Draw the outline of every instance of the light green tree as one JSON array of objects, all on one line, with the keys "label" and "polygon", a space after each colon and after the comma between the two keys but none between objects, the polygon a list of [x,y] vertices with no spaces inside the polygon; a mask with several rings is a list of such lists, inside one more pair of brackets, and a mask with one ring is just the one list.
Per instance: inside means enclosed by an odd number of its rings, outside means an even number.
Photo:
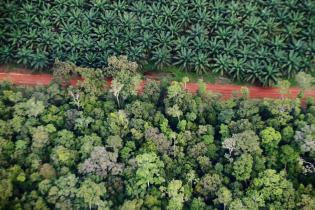
[{"label": "light green tree", "polygon": [[217,199],[218,202],[222,204],[223,204],[223,209],[225,210],[227,205],[232,201],[232,194],[230,190],[225,187],[221,187],[217,193],[218,198]]},{"label": "light green tree", "polygon": [[271,151],[277,147],[281,139],[281,133],[277,131],[273,128],[272,127],[268,127],[266,128],[260,132],[260,135],[262,139],[262,145],[267,151]]},{"label": "light green tree", "polygon": [[86,179],[86,180],[82,182],[79,189],[78,188],[77,196],[83,200],[88,206],[90,210],[95,206],[100,209],[105,209],[103,210],[109,209],[107,202],[105,202],[102,198],[106,193],[106,188],[104,184],[102,183],[96,183],[93,181],[89,179]]},{"label": "light green tree", "polygon": [[129,71],[120,71],[118,72],[117,72],[112,82],[112,85],[110,91],[115,97],[119,107],[121,106],[121,101],[123,102],[127,99],[132,96],[136,96],[137,94],[141,80],[140,75],[138,74],[133,73]]},{"label": "light green tree", "polygon": [[168,185],[167,190],[167,194],[170,199],[169,200],[167,207],[167,209],[172,210],[180,210],[184,207],[183,206],[185,199],[184,189],[182,185],[182,181],[178,180],[172,180]]},{"label": "light green tree", "polygon": [[139,195],[143,195],[145,194],[147,189],[152,185],[158,185],[162,184],[165,180],[163,176],[163,170],[164,164],[155,153],[145,153],[143,154],[137,155],[135,159],[136,161],[137,166],[135,174],[132,178],[130,183],[128,187],[129,191],[133,194]]},{"label": "light green tree", "polygon": [[297,82],[299,87],[301,88],[300,97],[302,97],[304,96],[304,92],[308,89],[312,87],[314,84],[315,78],[311,75],[304,72],[299,72],[295,77],[296,82]]},{"label": "light green tree", "polygon": [[253,165],[253,159],[251,155],[249,154],[243,154],[234,162],[233,167],[233,174],[236,178],[237,180],[242,181],[248,180],[250,177]]},{"label": "light green tree", "polygon": [[249,203],[254,202],[257,206],[272,209],[293,209],[295,206],[295,194],[294,189],[292,183],[285,178],[285,174],[283,171],[279,173],[272,169],[268,169],[258,174],[260,175],[253,180],[247,192],[247,199]]}]

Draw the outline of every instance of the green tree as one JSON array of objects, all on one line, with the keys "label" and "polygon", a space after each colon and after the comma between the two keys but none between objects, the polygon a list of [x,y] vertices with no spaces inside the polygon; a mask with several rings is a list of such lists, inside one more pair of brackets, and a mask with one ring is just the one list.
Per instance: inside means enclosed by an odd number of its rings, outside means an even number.
[{"label": "green tree", "polygon": [[102,199],[106,194],[106,188],[103,183],[96,183],[93,181],[89,179],[85,179],[81,184],[77,192],[77,196],[83,200],[85,202],[84,203],[88,204],[89,209],[93,209],[91,208],[95,206],[98,208],[105,209],[110,209],[107,202]]},{"label": "green tree", "polygon": [[225,210],[227,205],[229,205],[229,204],[232,200],[232,194],[230,190],[225,187],[221,187],[217,193],[217,197],[218,196],[217,200],[219,203],[223,204],[223,209]]},{"label": "green tree", "polygon": [[169,200],[168,204],[167,209],[174,210],[180,210],[184,207],[183,206],[185,199],[184,188],[183,190],[182,182],[179,180],[172,180],[168,185],[167,190],[167,194],[170,199]]},{"label": "green tree", "polygon": [[256,203],[257,206],[261,207],[265,207],[277,209],[282,208],[289,209],[293,209],[295,206],[294,199],[295,201],[295,194],[292,183],[285,178],[285,174],[282,172],[278,173],[274,170],[268,169],[260,173],[258,177],[253,180],[252,183],[247,192],[247,195],[249,199]]},{"label": "green tree", "polygon": [[233,134],[233,136],[229,138],[224,139],[222,143],[222,147],[229,150],[229,154],[226,155],[231,158],[231,155],[239,155],[243,153],[248,153],[253,155],[257,154],[261,154],[261,150],[258,136],[252,131],[246,131],[237,134]]},{"label": "green tree", "polygon": [[308,89],[310,89],[314,84],[314,78],[312,77],[313,76],[304,72],[298,72],[300,73],[296,74],[295,79],[298,84],[299,87],[301,88],[300,95],[302,97],[304,96],[304,92]]},{"label": "green tree", "polygon": [[222,180],[219,174],[207,174],[201,178],[196,187],[196,191],[198,192],[205,197],[213,196],[219,190],[221,186]]},{"label": "green tree", "polygon": [[78,182],[78,178],[73,174],[70,173],[64,176],[60,176],[58,179],[57,178],[51,186],[47,182],[48,185],[44,187],[42,184],[42,186],[47,195],[46,194],[47,202],[49,203],[57,208],[62,209],[69,209],[74,208],[74,203],[76,202],[72,202],[76,199],[76,197],[78,190],[77,186]]},{"label": "green tree", "polygon": [[136,170],[135,175],[132,179],[131,182],[128,187],[130,192],[131,189],[137,190],[133,193],[137,194],[144,195],[146,191],[150,186],[151,185],[158,185],[162,184],[165,180],[163,176],[163,170],[164,164],[155,153],[143,153],[145,154],[137,155],[136,158],[136,162],[137,166]]},{"label": "green tree", "polygon": [[275,149],[276,149],[281,139],[281,133],[277,131],[273,128],[271,127],[267,127],[267,128],[261,131],[260,134],[260,135],[262,139],[262,146],[269,152],[270,152]]},{"label": "green tree", "polygon": [[250,177],[253,165],[253,159],[251,155],[249,154],[243,154],[234,162],[233,167],[233,174],[236,178],[237,180],[242,181],[248,180]]},{"label": "green tree", "polygon": [[139,87],[140,83],[140,76],[139,74],[135,74],[129,71],[119,71],[115,76],[112,82],[113,86],[111,87],[110,92],[112,92],[116,99],[119,106],[121,105],[120,100],[121,98],[123,102],[127,99],[133,96],[137,96],[137,91]]},{"label": "green tree", "polygon": [[122,110],[117,111],[119,112],[114,112],[109,114],[107,121],[108,122],[109,130],[112,135],[116,135],[122,137],[124,137],[127,133],[128,135],[129,130],[128,125],[129,127],[129,118],[128,120],[126,113]]}]

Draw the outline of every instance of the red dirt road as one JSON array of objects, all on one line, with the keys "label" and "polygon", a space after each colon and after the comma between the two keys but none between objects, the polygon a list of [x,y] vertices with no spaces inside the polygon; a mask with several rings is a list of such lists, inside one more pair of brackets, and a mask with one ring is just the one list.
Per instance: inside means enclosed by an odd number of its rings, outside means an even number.
[{"label": "red dirt road", "polygon": [[[3,80],[9,81],[17,85],[49,85],[52,80],[52,75],[48,74],[32,74],[21,72],[23,73],[8,72],[4,72],[0,67],[0,81],[5,81]],[[280,98],[279,88],[269,88],[249,86],[250,96],[252,98]],[[207,84],[207,90],[213,92],[222,94],[222,98],[228,98],[232,96],[232,92],[240,90],[244,86],[231,85],[211,84]],[[198,89],[198,83],[187,83],[186,88],[189,92],[196,92]],[[290,88],[290,97],[295,98],[299,92],[299,88]],[[315,89],[306,91],[305,96],[315,97]],[[71,85],[75,85],[78,79],[71,80]],[[143,88],[145,82],[142,82],[139,90]]]}]

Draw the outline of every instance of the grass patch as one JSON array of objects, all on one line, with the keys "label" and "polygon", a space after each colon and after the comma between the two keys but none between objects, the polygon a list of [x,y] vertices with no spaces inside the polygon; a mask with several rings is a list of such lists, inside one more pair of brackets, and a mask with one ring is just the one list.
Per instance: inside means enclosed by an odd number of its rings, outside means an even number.
[{"label": "grass patch", "polygon": [[215,83],[216,79],[218,76],[219,75],[209,72],[205,73],[201,75],[196,74],[195,72],[191,72],[183,70],[181,68],[174,66],[167,67],[162,69],[163,70],[159,70],[152,64],[145,64],[143,67],[142,71],[143,73],[150,72],[154,72],[158,74],[158,73],[169,74],[172,79],[172,80],[181,81],[184,77],[188,77],[189,78],[191,82],[196,82],[200,79],[203,79],[204,82],[209,83]]}]

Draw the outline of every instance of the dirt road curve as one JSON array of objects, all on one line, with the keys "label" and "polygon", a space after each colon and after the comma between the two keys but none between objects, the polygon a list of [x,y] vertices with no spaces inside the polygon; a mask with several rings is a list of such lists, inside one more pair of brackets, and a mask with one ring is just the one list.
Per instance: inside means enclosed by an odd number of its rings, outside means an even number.
[{"label": "dirt road curve", "polygon": [[[48,74],[32,74],[21,72],[23,73],[5,72],[0,72],[0,81],[6,80],[10,81],[14,84],[19,85],[48,85],[52,80],[52,75]],[[250,98],[280,98],[279,89],[274,88],[252,87],[248,87],[250,91]],[[240,90],[242,86],[232,85],[211,84],[207,84],[207,90],[220,93],[222,94],[223,98],[227,98],[231,96],[233,91]],[[198,84],[194,83],[188,83],[186,87],[187,87],[188,91],[192,92],[196,92],[198,89]],[[295,98],[299,92],[299,88],[290,88],[290,97]],[[310,96],[315,98],[315,89],[306,91],[305,95]],[[77,81],[75,78],[71,82],[72,85],[75,85]],[[142,82],[139,89],[143,89],[144,82]]]}]

